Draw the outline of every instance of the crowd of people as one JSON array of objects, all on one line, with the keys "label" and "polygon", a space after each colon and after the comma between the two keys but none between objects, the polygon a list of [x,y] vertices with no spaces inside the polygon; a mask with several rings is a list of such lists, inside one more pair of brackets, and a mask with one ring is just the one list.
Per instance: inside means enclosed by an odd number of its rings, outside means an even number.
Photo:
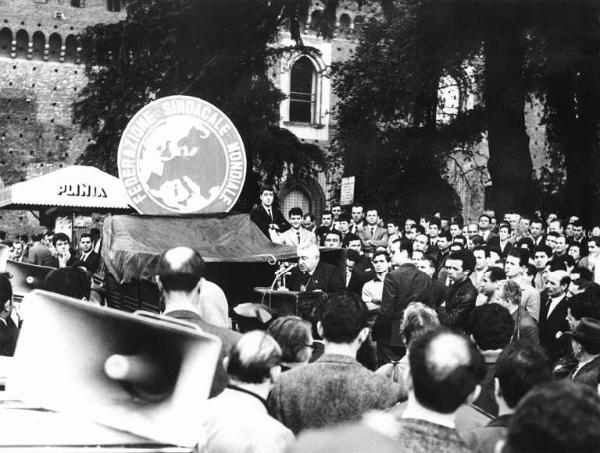
[{"label": "crowd of people", "polygon": [[[298,246],[299,267],[290,270],[285,289],[329,294],[318,318],[307,317],[311,338],[302,342],[313,344],[311,364],[291,367],[274,384],[268,398],[269,413],[299,437],[292,451],[352,451],[341,438],[353,439],[366,448],[356,437],[368,439],[369,451],[387,451],[388,440],[397,451],[547,452],[600,451],[600,434],[594,429],[581,431],[576,424],[589,416],[599,421],[600,331],[600,226],[585,229],[576,215],[565,221],[550,213],[545,220],[509,212],[499,222],[491,211],[483,213],[476,223],[464,223],[435,214],[412,219],[381,219],[377,209],[355,204],[347,211],[337,204],[322,214],[320,223],[297,207],[290,209],[287,220],[273,205],[274,193],[268,186],[260,194],[261,203],[250,214],[257,225],[274,243]],[[346,272],[321,261],[318,246],[346,248]],[[323,352],[313,345],[324,342]],[[545,412],[543,416],[530,416],[537,411]],[[347,447],[336,447],[336,440]]]},{"label": "crowd of people", "polygon": [[[274,205],[275,192],[268,187],[261,190],[260,203],[249,215],[272,242],[296,246],[298,262],[278,273],[286,279],[279,291],[294,291],[309,296],[295,315],[274,314],[256,330],[233,329],[225,320],[227,304],[217,311],[215,285],[205,279],[205,263],[196,250],[177,246],[161,254],[155,278],[163,303],[163,316],[183,320],[220,339],[222,345],[208,401],[198,422],[199,451],[214,453],[255,452],[419,452],[587,453],[600,451],[600,347],[600,227],[585,229],[575,216],[565,222],[552,214],[544,220],[511,213],[498,222],[492,213],[483,213],[476,223],[465,224],[433,214],[414,219],[381,219],[377,209],[354,204],[347,214],[339,204],[322,213],[318,226],[313,216],[296,207],[289,210],[287,221]],[[48,289],[58,292],[78,284],[59,275],[87,261],[78,254],[61,252],[60,235],[54,235],[54,254],[44,237],[28,245],[27,260],[39,260],[40,254],[53,256],[55,286]],[[0,277],[0,328],[10,316],[12,293],[9,278]],[[345,268],[321,260],[322,250],[345,249]],[[80,250],[92,250],[95,242],[84,234]],[[39,252],[41,240],[50,253]]]}]

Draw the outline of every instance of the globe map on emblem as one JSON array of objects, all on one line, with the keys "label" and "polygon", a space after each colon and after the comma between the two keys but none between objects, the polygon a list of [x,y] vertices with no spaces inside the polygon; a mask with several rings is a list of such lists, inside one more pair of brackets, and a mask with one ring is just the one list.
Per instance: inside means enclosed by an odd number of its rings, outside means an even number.
[{"label": "globe map on emblem", "polygon": [[141,215],[162,215],[166,216],[229,212],[235,205],[244,187],[247,165],[244,145],[239,133],[229,118],[215,106],[201,99],[188,96],[175,95],[157,99],[140,109],[130,120],[121,137],[117,156],[119,177],[133,208]]},{"label": "globe map on emblem", "polygon": [[169,209],[184,213],[197,212],[214,201],[220,192],[227,164],[224,153],[217,151],[223,147],[217,135],[198,119],[184,116],[170,116],[159,122],[146,136],[138,158],[138,171],[140,181],[146,192],[158,203]]}]

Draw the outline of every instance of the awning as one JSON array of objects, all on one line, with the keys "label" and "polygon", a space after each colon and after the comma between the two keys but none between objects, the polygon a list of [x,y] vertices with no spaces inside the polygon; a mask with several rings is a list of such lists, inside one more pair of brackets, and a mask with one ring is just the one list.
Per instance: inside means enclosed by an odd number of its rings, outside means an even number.
[{"label": "awning", "polygon": [[125,190],[119,179],[92,166],[71,166],[22,182],[18,183],[0,190],[0,208],[23,209],[33,209],[50,206],[63,207],[130,210],[130,208]]}]

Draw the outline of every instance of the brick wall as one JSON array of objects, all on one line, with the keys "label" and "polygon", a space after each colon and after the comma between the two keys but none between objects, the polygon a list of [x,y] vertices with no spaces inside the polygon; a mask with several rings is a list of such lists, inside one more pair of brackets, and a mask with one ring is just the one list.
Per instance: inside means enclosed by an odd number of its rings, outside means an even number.
[{"label": "brick wall", "polygon": [[[72,0],[0,0],[0,184],[6,186],[53,171],[63,166],[73,164],[90,140],[90,136],[72,123],[72,105],[87,82],[82,66],[78,63],[76,34],[89,25],[104,22],[112,22],[125,18],[125,12],[110,12],[107,8],[107,0],[80,0],[81,8],[71,6]],[[29,233],[40,229],[38,219],[30,212],[0,210],[0,229],[14,233]]]}]

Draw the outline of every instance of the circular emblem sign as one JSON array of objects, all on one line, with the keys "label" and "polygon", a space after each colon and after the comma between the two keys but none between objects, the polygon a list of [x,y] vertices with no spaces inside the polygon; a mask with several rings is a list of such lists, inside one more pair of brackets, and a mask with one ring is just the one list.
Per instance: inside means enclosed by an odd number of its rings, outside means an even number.
[{"label": "circular emblem sign", "polygon": [[197,98],[185,96],[172,96],[159,99],[145,106],[129,122],[121,138],[118,153],[119,176],[134,207],[140,214],[167,215],[228,212],[236,202],[241,192],[246,177],[246,159],[244,146],[238,131],[226,115],[210,103]]}]

